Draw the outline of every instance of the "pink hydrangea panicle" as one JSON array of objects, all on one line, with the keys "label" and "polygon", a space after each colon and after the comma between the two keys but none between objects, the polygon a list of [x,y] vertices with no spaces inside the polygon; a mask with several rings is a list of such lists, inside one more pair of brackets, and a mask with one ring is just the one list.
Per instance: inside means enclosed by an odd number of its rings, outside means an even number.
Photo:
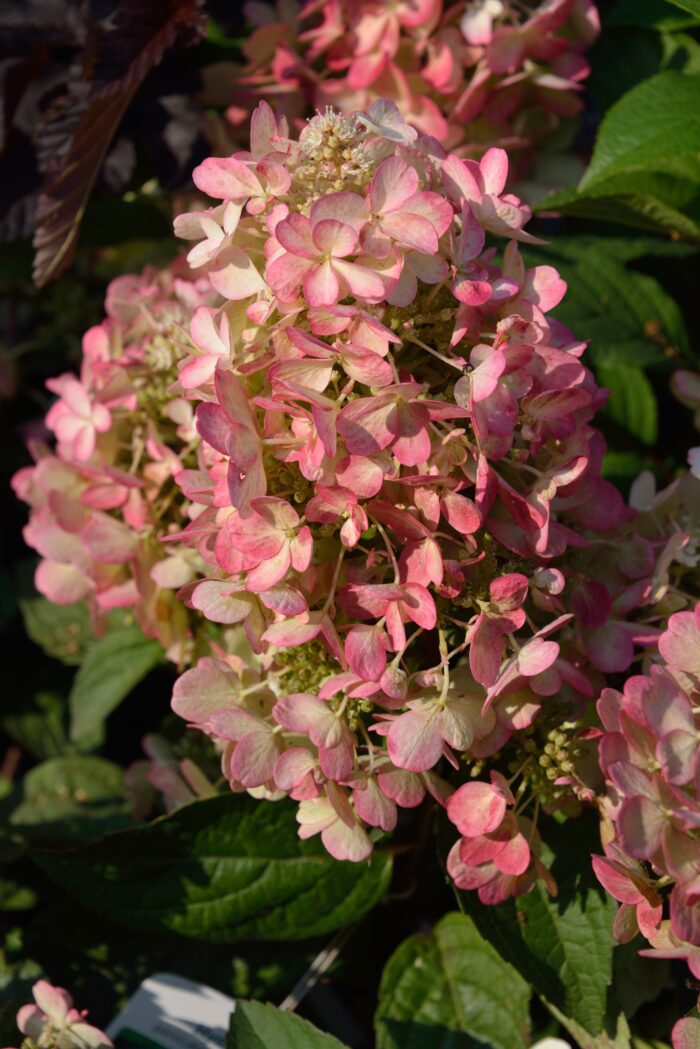
[{"label": "pink hydrangea panicle", "polygon": [[38,980],[32,989],[35,1004],[22,1006],[17,1015],[17,1025],[22,1034],[42,1049],[82,1049],[86,1046],[96,1049],[112,1049],[112,1041],[104,1032],[86,1022],[86,1011],[79,1011],[73,1007],[73,1000],[68,992],[43,980]]},{"label": "pink hydrangea panicle", "polygon": [[[214,298],[208,280],[197,280],[180,259],[161,274],[149,268],[140,276],[127,275],[114,280],[106,292],[106,319],[84,335],[81,377],[66,374],[46,382],[57,398],[45,420],[56,437],[56,449],[38,448],[36,465],[20,470],[12,482],[18,496],[30,505],[30,516],[24,538],[42,557],[36,573],[36,586],[50,601],[66,605],[87,601],[96,633],[103,631],[106,615],[117,609],[130,610],[146,633],[160,640],[175,662],[186,663],[193,637],[185,608],[175,599],[175,590],[204,572],[199,554],[183,546],[162,547],[158,540],[186,527],[197,504],[183,498],[175,480],[204,453],[207,467],[213,465],[214,453],[199,451],[192,407],[178,381],[178,368],[192,350],[186,333],[193,312],[193,334],[217,360],[222,348],[210,340],[227,336],[224,322],[216,330],[208,303]],[[199,382],[209,378],[213,365],[201,372],[206,353],[198,358]]]},{"label": "pink hydrangea panicle", "polygon": [[[590,423],[602,397],[580,357],[585,347],[548,316],[567,289],[553,267],[526,268],[515,241],[528,240],[529,209],[507,189],[508,157],[495,147],[476,162],[445,151],[391,101],[373,101],[365,113],[318,112],[294,139],[275,140],[272,116],[264,106],[255,112],[252,150],[205,162],[196,174],[199,189],[242,208],[223,251],[229,260],[245,255],[226,288],[218,255],[202,265],[224,303],[198,307],[190,329],[195,347],[180,369],[202,442],[199,469],[181,473],[186,493],[204,506],[172,539],[199,553],[207,574],[184,584],[179,594],[190,609],[223,626],[242,627],[270,694],[262,709],[251,705],[228,671],[201,662],[180,679],[173,708],[216,741],[230,787],[272,799],[287,794],[298,803],[300,835],[318,835],[334,857],[360,861],[372,850],[371,828],[386,830],[428,794],[457,814],[460,798],[473,796],[474,816],[455,815],[464,840],[453,852],[451,873],[491,904],[551,879],[541,862],[536,828],[494,768],[490,783],[472,783],[452,800],[442,770],[491,758],[535,728],[540,712],[553,697],[578,715],[597,690],[572,593],[584,585],[567,560],[617,523],[618,509],[600,476],[601,439]],[[384,63],[396,31],[432,24],[437,9],[428,2],[370,14],[358,31],[363,47],[352,77],[373,77],[374,62]],[[549,812],[565,797],[578,803],[593,792],[563,757],[549,788],[537,781]],[[201,709],[193,684],[211,675],[221,682]],[[536,757],[528,751],[521,775],[535,777]],[[505,245],[503,267],[494,262],[499,242]]]},{"label": "pink hydrangea panicle", "polygon": [[[245,120],[257,100],[267,98],[296,121],[330,105],[348,114],[358,112],[365,128],[393,142],[412,144],[420,132],[431,137],[434,144],[474,159],[490,145],[516,146],[520,170],[526,170],[536,142],[555,133],[561,119],[573,117],[581,108],[581,87],[590,70],[584,54],[600,31],[598,12],[592,0],[559,0],[521,6],[509,0],[460,0],[446,11],[437,0],[387,5],[334,0],[278,11],[271,5],[255,4],[255,22],[259,27],[242,47],[247,61],[233,85],[233,102],[227,114],[234,126]],[[265,150],[278,149],[268,137],[264,146],[238,157],[258,162],[245,176],[238,174],[232,190],[249,184],[258,200],[266,184],[258,169]],[[263,119],[254,109],[252,122],[275,126],[271,112]]]},{"label": "pink hydrangea panicle", "polygon": [[697,749],[700,738],[700,721],[697,711],[697,605],[694,611],[673,613],[658,640],[658,660],[651,664],[646,674],[628,677],[623,692],[605,688],[597,704],[604,731],[599,744],[599,757],[608,792],[601,805],[613,839],[606,849],[609,858],[594,857],[594,869],[605,889],[622,904],[614,928],[619,939],[628,940],[639,930],[655,949],[660,945],[662,905],[669,891],[670,936],[694,949],[700,947],[700,845],[696,837],[700,822],[700,805]]}]

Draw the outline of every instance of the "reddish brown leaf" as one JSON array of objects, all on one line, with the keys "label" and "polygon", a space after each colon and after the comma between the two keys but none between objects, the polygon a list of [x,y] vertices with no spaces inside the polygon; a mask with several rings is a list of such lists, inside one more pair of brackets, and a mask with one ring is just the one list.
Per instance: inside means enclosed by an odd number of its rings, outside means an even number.
[{"label": "reddish brown leaf", "polygon": [[201,0],[122,0],[109,28],[98,27],[91,35],[81,57],[81,75],[76,75],[68,95],[57,101],[43,125],[36,144],[46,178],[37,204],[37,223],[35,235],[34,282],[40,288],[69,267],[74,254],[80,224],[93,186],[111,142],[136,91],[149,71],[159,63],[165,51],[176,43],[187,45],[201,40],[205,26]]}]

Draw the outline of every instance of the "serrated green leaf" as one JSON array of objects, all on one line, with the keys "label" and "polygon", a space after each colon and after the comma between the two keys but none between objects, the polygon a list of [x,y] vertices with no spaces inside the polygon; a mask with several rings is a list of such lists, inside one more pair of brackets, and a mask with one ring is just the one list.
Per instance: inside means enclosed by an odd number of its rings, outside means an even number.
[{"label": "serrated green leaf", "polygon": [[69,699],[71,718],[70,738],[78,743],[99,738],[105,719],[129,693],[163,658],[163,649],[158,642],[145,636],[137,625],[133,625],[110,631],[90,646],[76,677]]},{"label": "serrated green leaf", "polygon": [[73,842],[84,841],[131,824],[130,807],[124,786],[122,768],[97,756],[72,755],[49,760],[28,771],[21,784],[21,796],[10,817],[10,823],[34,843]]},{"label": "serrated green leaf", "polygon": [[612,971],[613,945],[612,924],[616,906],[596,881],[591,869],[590,854],[600,847],[595,822],[578,819],[561,826],[550,821],[545,839],[553,856],[551,869],[558,886],[558,897],[551,898],[540,881],[529,894],[495,907],[484,907],[474,892],[457,893],[462,908],[474,921],[479,931],[520,974],[531,983],[536,991],[592,1035],[602,1032]]},{"label": "serrated green leaf", "polygon": [[567,294],[553,315],[564,322],[578,338],[591,340],[587,359],[594,364],[621,364],[641,366],[663,363],[669,357],[691,355],[688,336],[679,307],[655,279],[627,268],[605,250],[605,240],[570,237],[554,241],[547,247],[527,248],[524,254],[530,265],[547,263],[556,267],[569,284]]},{"label": "serrated green leaf", "polygon": [[166,930],[190,937],[218,942],[235,942],[242,939],[279,940],[302,939],[330,932],[361,917],[383,897],[391,872],[391,856],[376,852],[369,863],[355,864],[334,861],[316,838],[305,842],[298,839],[294,805],[285,801],[261,803],[245,795],[225,795],[192,803],[150,825],[114,835],[67,856],[37,856],[40,865],[70,892],[79,894],[82,904],[132,928],[155,932]]},{"label": "serrated green leaf", "polygon": [[226,1041],[226,1049],[347,1049],[336,1038],[319,1030],[306,1020],[289,1012],[282,1012],[272,1004],[247,1001],[237,1001]]},{"label": "serrated green leaf", "polygon": [[621,426],[643,443],[649,445],[655,445],[658,435],[658,408],[656,396],[651,384],[642,370],[636,366],[599,360],[597,367],[597,377],[600,385],[610,390],[610,395],[604,410]]},{"label": "serrated green leaf", "polygon": [[465,915],[455,913],[446,915],[429,933],[409,937],[390,958],[383,973],[375,1022],[378,1049],[439,1049],[447,1045],[454,1049],[525,1049],[529,1044],[529,988],[523,979],[478,932],[472,920]]},{"label": "serrated green leaf", "polygon": [[601,124],[590,164],[578,188],[584,191],[614,176],[634,172],[661,172],[697,181],[700,174],[700,76],[667,71],[637,85],[612,106]]},{"label": "serrated green leaf", "polygon": [[80,665],[86,650],[93,638],[87,606],[83,603],[66,606],[57,605],[42,597],[38,596],[21,600],[20,605],[26,631],[30,638],[41,647],[44,652],[68,665]]}]

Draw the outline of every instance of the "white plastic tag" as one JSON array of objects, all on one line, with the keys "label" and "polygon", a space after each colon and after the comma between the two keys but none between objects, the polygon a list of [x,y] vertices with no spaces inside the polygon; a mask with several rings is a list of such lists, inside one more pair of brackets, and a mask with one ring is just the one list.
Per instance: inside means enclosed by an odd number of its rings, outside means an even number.
[{"label": "white plastic tag", "polygon": [[235,1005],[234,1000],[209,987],[169,973],[157,973],[145,980],[106,1030],[117,1049],[223,1049],[231,1015]]}]

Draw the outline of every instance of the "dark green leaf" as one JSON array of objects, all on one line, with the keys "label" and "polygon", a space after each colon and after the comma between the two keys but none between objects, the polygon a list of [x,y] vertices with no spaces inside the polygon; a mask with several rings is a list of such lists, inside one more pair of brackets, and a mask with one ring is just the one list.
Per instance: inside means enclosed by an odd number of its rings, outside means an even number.
[{"label": "dark green leaf", "polygon": [[[699,198],[694,184],[687,180],[674,179],[669,176],[640,174],[628,176],[616,176],[584,191],[574,189],[561,191],[547,196],[536,205],[535,210],[539,212],[557,211],[577,217],[628,226],[650,232],[669,235],[675,239],[682,238],[695,242],[700,241],[700,226],[695,216]],[[677,206],[665,198],[675,198],[684,191],[684,203]]]},{"label": "dark green leaf", "polygon": [[700,3],[696,13],[692,14],[688,8],[683,8],[672,0],[617,0],[605,18],[605,29],[615,26],[641,26],[668,30],[679,29],[696,25],[700,19]]},{"label": "dark green leaf", "polygon": [[31,909],[37,903],[37,895],[35,891],[28,886],[23,886],[14,881],[0,878],[0,911],[18,911]]},{"label": "dark green leaf", "polygon": [[226,1042],[226,1049],[344,1049],[343,1044],[333,1037],[320,1031],[307,1021],[289,1012],[282,1012],[273,1005],[246,1001],[237,1001]]},{"label": "dark green leaf", "polygon": [[377,1049],[485,1049],[525,1049],[529,1044],[529,988],[523,979],[478,932],[473,922],[465,914],[446,915],[430,933],[412,936],[401,945],[389,960],[383,973],[376,1016]]},{"label": "dark green leaf", "polygon": [[61,755],[72,749],[66,735],[65,722],[66,703],[64,698],[52,692],[39,692],[33,698],[31,704],[25,701],[3,716],[0,720],[5,731],[29,753],[41,760]]},{"label": "dark green leaf", "polygon": [[29,637],[49,655],[60,660],[67,665],[80,665],[87,647],[93,639],[87,606],[83,603],[66,606],[57,605],[42,597],[37,596],[19,601],[24,620],[25,628]]},{"label": "dark green leaf", "polygon": [[22,780],[20,801],[12,811],[11,823],[34,842],[78,842],[107,833],[130,823],[129,806],[123,782],[123,772],[120,767],[99,757],[75,755],[51,759],[30,770]]},{"label": "dark green leaf", "polygon": [[17,1005],[8,1001],[5,1005],[0,1006],[0,1041],[3,1046],[9,1046],[19,1041],[21,1037],[17,1027],[16,1021]]},{"label": "dark green leaf", "polygon": [[110,631],[91,645],[79,670],[69,698],[71,714],[71,739],[76,742],[92,740],[101,732],[105,718],[114,710],[129,693],[163,658],[163,650],[158,641],[145,637],[138,626],[133,625]]},{"label": "dark green leaf", "polygon": [[667,960],[645,958],[638,955],[643,943],[638,938],[634,941],[616,946],[614,953],[614,984],[615,996],[623,1013],[629,1018],[633,1017],[642,1004],[656,1000],[663,989],[674,987],[671,977],[670,964]]},{"label": "dark green leaf", "polygon": [[694,15],[700,19],[700,0],[668,0],[677,7]]},{"label": "dark green leaf", "polygon": [[227,795],[192,803],[149,826],[114,835],[68,856],[44,856],[37,858],[52,878],[79,895],[83,904],[129,926],[152,932],[166,930],[199,939],[231,943],[242,939],[293,940],[323,934],[356,920],[379,902],[387,887],[392,864],[388,854],[375,854],[370,863],[341,863],[332,859],[318,840],[300,841],[291,802],[260,802],[243,795]]},{"label": "dark green leaf", "polygon": [[655,445],[658,435],[658,407],[655,393],[651,384],[642,369],[633,365],[599,361],[596,369],[599,383],[610,390],[610,396],[604,410],[621,426],[643,443],[649,445]]},{"label": "dark green leaf", "polygon": [[572,236],[560,236],[555,238],[545,247],[538,249],[545,253],[551,252],[568,261],[584,260],[592,251],[621,262],[626,262],[648,257],[657,257],[682,258],[692,256],[700,251],[700,245],[690,244],[657,236],[628,235],[624,236],[608,235],[602,233],[592,234],[578,233]]},{"label": "dark green leaf", "polygon": [[700,76],[668,71],[638,84],[611,108],[601,124],[591,162],[579,186],[582,192],[617,175],[635,172],[661,172],[697,181],[700,174]]},{"label": "dark green leaf", "polygon": [[551,823],[546,840],[553,854],[551,869],[558,885],[558,896],[554,899],[549,896],[541,882],[527,895],[495,907],[483,907],[475,893],[459,892],[458,897],[464,909],[473,919],[480,932],[521,975],[533,985],[534,989],[594,1036],[602,1030],[612,972],[613,939],[611,929],[616,906],[596,882],[590,864],[590,853],[600,848],[596,826],[580,818],[562,826]]},{"label": "dark green leaf", "polygon": [[654,278],[625,268],[615,256],[606,252],[604,239],[567,237],[555,240],[546,248],[527,249],[525,254],[530,264],[548,263],[557,267],[568,283],[567,295],[553,314],[566,324],[578,338],[591,340],[587,359],[595,364],[623,364],[640,366],[663,363],[667,358],[690,353],[689,339],[678,306]]},{"label": "dark green leaf", "polygon": [[606,26],[606,30],[596,42],[590,53],[591,73],[587,86],[598,110],[603,113],[637,83],[660,72],[663,66],[664,56],[663,40],[659,33],[647,28],[615,28]]}]

